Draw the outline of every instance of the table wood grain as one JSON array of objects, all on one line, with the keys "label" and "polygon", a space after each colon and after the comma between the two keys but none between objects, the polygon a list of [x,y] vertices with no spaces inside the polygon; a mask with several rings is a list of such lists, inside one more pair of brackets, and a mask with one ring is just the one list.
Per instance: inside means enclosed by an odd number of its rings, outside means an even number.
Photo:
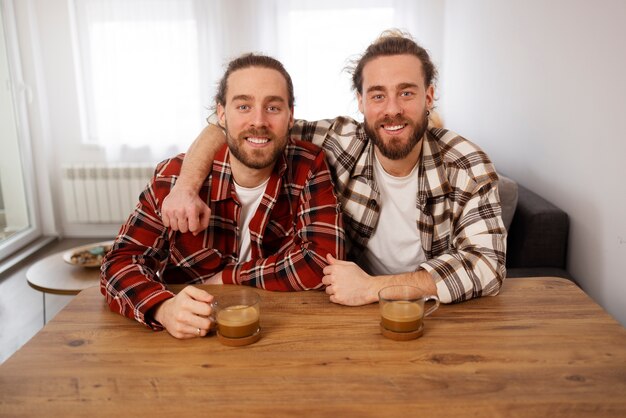
[{"label": "table wood grain", "polygon": [[[423,338],[405,342],[391,341],[380,336],[378,306],[346,307],[332,304],[322,292],[278,293],[258,291],[262,298],[262,340],[247,347],[225,347],[212,337],[178,341],[164,332],[152,332],[137,323],[109,311],[98,288],[89,288],[78,295],[28,343],[0,366],[0,416],[133,416],[330,416],[335,417],[360,416],[497,417],[626,416],[626,330],[570,281],[556,278],[507,279],[499,296],[443,306],[427,319]],[[233,286],[202,286],[216,296]]]}]

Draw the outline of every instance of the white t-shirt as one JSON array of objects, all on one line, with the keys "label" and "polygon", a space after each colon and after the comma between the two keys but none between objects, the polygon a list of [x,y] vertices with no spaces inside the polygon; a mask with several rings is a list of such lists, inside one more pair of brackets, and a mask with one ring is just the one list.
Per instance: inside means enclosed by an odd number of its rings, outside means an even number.
[{"label": "white t-shirt", "polygon": [[249,228],[250,222],[257,210],[260,203],[269,179],[269,177],[261,184],[252,188],[248,188],[238,185],[235,181],[235,189],[239,200],[241,204],[241,210],[239,222],[240,232],[239,253],[239,262],[245,262],[251,260],[251,237]]},{"label": "white t-shirt", "polygon": [[386,172],[375,156],[374,171],[374,177],[380,192],[380,215],[375,231],[369,240],[360,262],[370,274],[379,275],[395,274],[413,271],[426,259],[421,243],[417,222],[419,213],[416,205],[417,193],[417,164],[407,177],[395,177]]}]

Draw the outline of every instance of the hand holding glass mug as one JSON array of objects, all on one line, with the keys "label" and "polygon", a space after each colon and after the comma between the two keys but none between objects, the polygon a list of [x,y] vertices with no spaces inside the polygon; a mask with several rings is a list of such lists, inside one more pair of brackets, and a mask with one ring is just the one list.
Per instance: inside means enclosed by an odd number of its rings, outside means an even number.
[{"label": "hand holding glass mug", "polygon": [[260,320],[260,298],[258,294],[250,289],[243,288],[227,292],[217,297],[210,303],[211,309],[211,314],[209,318],[217,327],[217,334],[218,338],[224,345],[235,346],[239,346],[251,344],[259,340],[261,335]]}]

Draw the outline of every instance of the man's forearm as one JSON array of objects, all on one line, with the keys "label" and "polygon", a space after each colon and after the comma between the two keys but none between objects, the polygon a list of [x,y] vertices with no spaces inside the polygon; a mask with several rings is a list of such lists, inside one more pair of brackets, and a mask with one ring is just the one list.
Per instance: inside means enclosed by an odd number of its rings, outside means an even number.
[{"label": "man's forearm", "polygon": [[216,154],[226,141],[224,133],[221,128],[215,125],[207,125],[192,144],[187,151],[176,186],[184,189],[191,190],[196,194],[199,190],[210,171]]},{"label": "man's forearm", "polygon": [[385,287],[395,285],[408,285],[416,287],[420,289],[424,295],[437,295],[437,290],[434,279],[424,270],[419,270],[414,272],[401,273],[392,275],[378,276],[375,277],[372,295],[373,299],[371,302],[374,302],[378,300],[378,292]]},{"label": "man's forearm", "polygon": [[387,286],[398,285],[409,285],[419,288],[424,296],[435,295],[439,297],[435,281],[428,272],[421,269],[417,271],[390,275],[370,276],[354,262],[338,260],[327,255],[328,266],[324,268],[324,276],[321,282],[327,286],[326,293],[330,295],[331,302],[351,306],[357,306],[377,302],[380,290]]},{"label": "man's forearm", "polygon": [[[159,329],[158,325],[151,323],[149,318],[144,317],[153,307],[172,295],[157,278],[157,272],[161,270],[163,264],[167,258],[167,249],[169,245],[165,228],[159,221],[156,208],[153,204],[169,187],[164,183],[156,183],[154,177],[139,198],[139,203],[121,230],[124,234],[118,236],[112,251],[107,254],[103,261],[101,269],[101,291],[105,296],[111,310],[125,316],[136,320],[154,329]],[[164,165],[159,165],[155,172],[159,172]]]}]

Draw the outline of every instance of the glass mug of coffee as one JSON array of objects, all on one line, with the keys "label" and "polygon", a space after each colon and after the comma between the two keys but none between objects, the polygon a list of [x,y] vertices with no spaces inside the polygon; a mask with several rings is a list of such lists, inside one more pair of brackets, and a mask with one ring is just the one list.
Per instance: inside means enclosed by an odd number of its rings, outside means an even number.
[{"label": "glass mug of coffee", "polygon": [[[423,333],[423,321],[425,316],[429,315],[439,307],[439,300],[437,296],[432,295],[424,296],[423,291],[416,287],[407,285],[396,285],[383,288],[379,292],[379,305],[381,316],[381,321],[380,326],[382,335],[393,340],[410,340],[420,337]],[[425,304],[429,301],[434,301],[435,304],[425,309]]]},{"label": "glass mug of coffee", "polygon": [[261,335],[260,320],[260,296],[255,292],[249,289],[243,288],[227,292],[216,297],[211,304],[212,310],[210,317],[217,327],[217,336],[221,343],[230,346],[241,346],[251,344],[259,340]]}]

